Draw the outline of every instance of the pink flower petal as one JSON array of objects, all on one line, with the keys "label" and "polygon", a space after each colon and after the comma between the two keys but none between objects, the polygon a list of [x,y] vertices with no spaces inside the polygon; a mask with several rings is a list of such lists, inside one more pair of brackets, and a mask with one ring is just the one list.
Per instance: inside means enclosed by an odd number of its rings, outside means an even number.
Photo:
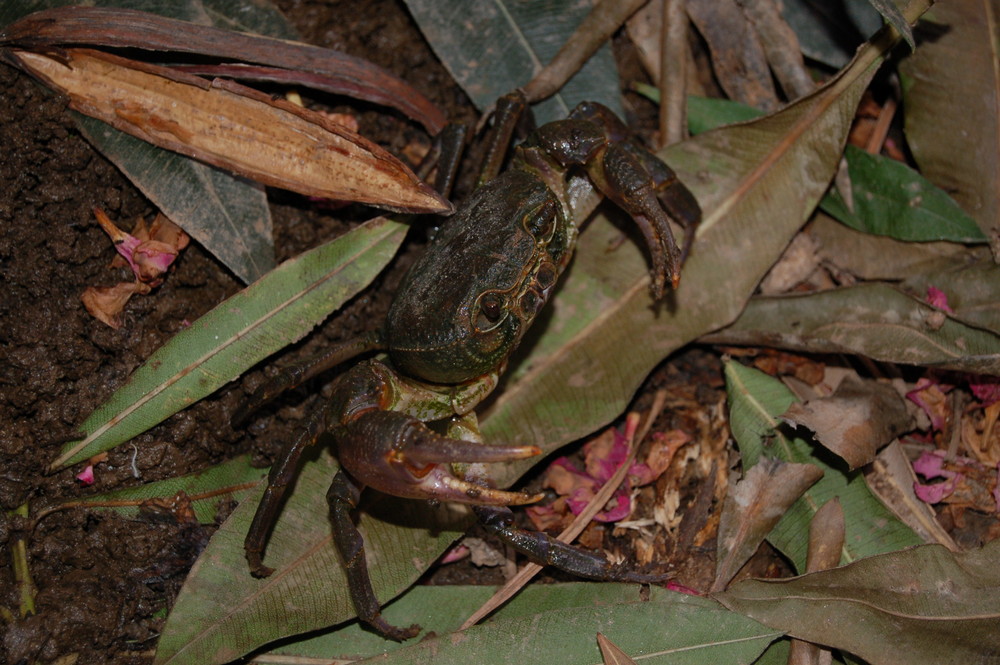
[{"label": "pink flower petal", "polygon": [[938,478],[954,478],[955,472],[944,470],[944,451],[937,450],[932,452],[924,451],[918,459],[913,462],[913,470],[918,473],[928,480]]},{"label": "pink flower petal", "polygon": [[95,480],[93,465],[87,465],[83,471],[76,475],[76,478],[82,485],[87,486],[94,484]]},{"label": "pink flower petal", "polygon": [[935,430],[943,430],[948,407],[945,394],[951,387],[923,377],[918,382],[915,388],[906,394],[906,398],[918,405],[928,415]]},{"label": "pink flower petal", "polygon": [[927,290],[926,301],[930,305],[949,313],[953,313],[953,310],[949,307],[947,295],[941,290],[933,286],[928,286]]},{"label": "pink flower petal", "polygon": [[595,521],[606,522],[616,522],[627,518],[632,513],[632,503],[628,492],[622,491],[618,491],[612,498],[605,507],[604,511],[599,513],[594,517]]},{"label": "pink flower petal", "polygon": [[971,377],[969,383],[970,389],[977,399],[985,406],[989,406],[1000,401],[1000,378],[984,376]]},{"label": "pink flower petal", "polygon": [[959,482],[964,481],[964,475],[955,473],[953,477],[946,481],[929,485],[925,485],[918,483],[914,483],[914,491],[917,497],[926,503],[931,504],[938,503],[953,494]]}]

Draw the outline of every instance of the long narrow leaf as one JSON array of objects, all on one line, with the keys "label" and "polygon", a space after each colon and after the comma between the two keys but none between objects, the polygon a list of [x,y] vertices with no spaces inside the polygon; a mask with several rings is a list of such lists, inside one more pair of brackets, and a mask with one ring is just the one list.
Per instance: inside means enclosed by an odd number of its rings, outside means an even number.
[{"label": "long narrow leaf", "polygon": [[240,293],[225,301],[172,339],[146,361],[118,391],[80,426],[87,437],[67,445],[51,466],[55,469],[87,458],[131,438],[224,385],[267,356],[304,336],[330,313],[367,284],[389,262],[405,235],[406,225],[378,217],[343,236],[288,261]]},{"label": "long narrow leaf", "polygon": [[[732,325],[701,338],[708,343],[751,345],[764,344],[813,353],[843,353],[858,354],[882,361],[1000,375],[1000,337],[997,333],[971,326],[884,283],[869,283],[856,286],[808,294],[752,298],[741,316]],[[982,309],[969,308],[972,315],[978,314],[998,325],[993,301],[981,299]],[[970,299],[980,295],[989,295],[993,287],[985,286],[969,294]]]},{"label": "long narrow leaf", "polygon": [[129,517],[139,515],[143,506],[153,502],[162,505],[182,493],[199,522],[207,524],[214,523],[220,503],[224,501],[241,501],[267,475],[267,469],[251,467],[249,456],[243,455],[195,473],[166,479],[137,486],[89,496],[62,502],[57,508],[78,507],[93,510],[110,510]]},{"label": "long narrow leaf", "polygon": [[994,541],[981,549],[955,554],[936,544],[864,559],[849,566],[785,580],[746,580],[718,597],[724,604],[794,636],[856,654],[872,665],[895,665],[899,663],[935,665],[995,662],[1000,646],[1000,541]]}]

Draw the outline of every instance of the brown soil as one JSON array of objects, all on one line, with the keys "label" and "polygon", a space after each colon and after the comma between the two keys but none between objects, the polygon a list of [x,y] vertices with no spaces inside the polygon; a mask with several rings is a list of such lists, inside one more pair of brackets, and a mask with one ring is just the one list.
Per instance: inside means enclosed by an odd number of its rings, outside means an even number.
[{"label": "brown soil", "polygon": [[[84,489],[75,478],[80,466],[46,476],[44,470],[60,450],[60,442],[124,381],[132,370],[183,326],[242,288],[240,282],[196,244],[186,249],[169,279],[150,296],[132,298],[125,311],[125,326],[116,331],[96,321],[84,309],[78,296],[88,285],[110,285],[129,278],[124,271],[107,268],[114,251],[91,211],[98,206],[122,226],[154,212],[150,203],[78,133],[65,104],[7,66],[0,66],[0,214],[5,226],[0,242],[3,289],[0,301],[0,339],[4,370],[0,380],[0,509],[8,512],[27,502],[35,515],[39,506],[199,470],[248,450],[264,466],[297,423],[293,409],[309,391],[301,390],[273,406],[248,429],[235,431],[227,425],[231,411],[264,375],[263,367],[136,439],[135,446],[120,446],[98,469],[98,484]],[[27,535],[30,572],[37,589],[35,616],[17,617],[19,599],[9,554],[26,531],[24,522],[10,517],[0,523],[0,607],[8,611],[0,640],[0,663],[48,663],[74,653],[78,663],[150,663],[162,623],[190,566],[213,531],[213,527],[123,517],[107,512],[70,510],[52,513]],[[367,58],[407,79],[456,119],[473,120],[474,110],[426,45],[400,3],[389,0],[362,3],[290,0],[279,3],[307,41]],[[271,192],[278,259],[283,260],[340,233],[369,214],[364,210],[319,211],[301,198],[284,192]],[[372,327],[384,314],[394,286],[420,244],[418,238],[386,274],[307,340],[273,359],[279,364]],[[392,113],[355,105],[363,133],[397,152],[421,133],[417,127]],[[685,383],[698,401],[717,403],[720,385],[716,358],[703,352],[692,358],[705,376],[693,383],[685,372],[663,370],[649,384]],[[705,520],[712,506],[710,494],[700,517]]]}]

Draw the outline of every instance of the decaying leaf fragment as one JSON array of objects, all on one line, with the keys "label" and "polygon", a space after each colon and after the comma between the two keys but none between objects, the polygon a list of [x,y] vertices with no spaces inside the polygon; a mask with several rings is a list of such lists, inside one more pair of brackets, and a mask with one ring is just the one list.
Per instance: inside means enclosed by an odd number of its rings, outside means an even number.
[{"label": "decaying leaf fragment", "polygon": [[356,201],[395,211],[421,213],[451,211],[451,205],[415,176],[403,163],[377,145],[318,114],[221,78],[210,82],[188,74],[92,50],[71,48],[60,51],[58,58],[27,51],[13,50],[12,55],[23,68],[68,97],[72,108],[149,142],[263,183],[311,196]]},{"label": "decaying leaf fragment", "polygon": [[890,385],[871,381],[866,381],[850,376],[845,378],[832,396],[791,405],[782,417],[794,424],[804,426],[814,431],[818,441],[846,460],[852,469],[865,465],[873,460],[878,449],[891,441],[898,435],[912,428],[912,420],[901,397]]},{"label": "decaying leaf fragment", "polygon": [[762,458],[759,463],[750,468],[745,477],[732,488],[724,503],[719,529],[718,544],[718,562],[712,591],[721,591],[752,555],[792,504],[824,475],[819,467],[809,464],[788,463],[774,458]]}]

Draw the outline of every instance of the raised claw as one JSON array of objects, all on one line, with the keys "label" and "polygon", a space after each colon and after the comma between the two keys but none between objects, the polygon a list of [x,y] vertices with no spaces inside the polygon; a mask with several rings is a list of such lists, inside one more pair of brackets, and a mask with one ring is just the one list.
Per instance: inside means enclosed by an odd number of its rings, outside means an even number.
[{"label": "raised claw", "polygon": [[450,463],[482,463],[506,461],[534,456],[541,452],[537,446],[495,446],[445,437],[430,430],[420,421],[400,412],[374,410],[362,414],[353,421],[334,432],[338,442],[338,457],[342,465],[358,482],[395,496],[492,505],[518,505],[537,501],[542,496],[493,489],[458,477],[451,471]]}]

